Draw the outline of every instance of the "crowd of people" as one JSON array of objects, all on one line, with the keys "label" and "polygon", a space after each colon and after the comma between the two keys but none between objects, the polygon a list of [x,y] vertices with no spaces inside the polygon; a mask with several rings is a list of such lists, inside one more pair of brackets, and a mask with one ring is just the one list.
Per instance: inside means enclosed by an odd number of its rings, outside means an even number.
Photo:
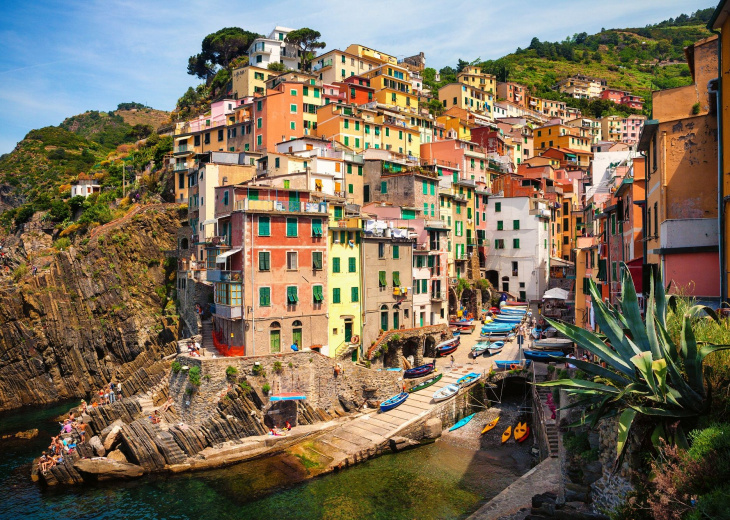
[{"label": "crowd of people", "polygon": [[[52,437],[50,444],[46,451],[43,451],[38,463],[39,470],[44,474],[51,468],[64,462],[64,457],[71,454],[75,451],[76,447],[74,432],[78,435],[79,442],[84,442],[86,433],[87,425],[72,411],[69,415],[60,425],[60,430],[58,435]],[[86,403],[82,401],[82,404]]]},{"label": "crowd of people", "polygon": [[201,346],[199,342],[197,340],[193,342],[193,340],[189,340],[187,346],[187,353],[192,357],[200,357],[201,353]]},{"label": "crowd of people", "polygon": [[280,428],[276,425],[273,426],[270,430],[269,435],[276,436],[282,436],[286,435],[287,432],[291,431],[292,427],[289,421],[287,420],[284,427]]}]

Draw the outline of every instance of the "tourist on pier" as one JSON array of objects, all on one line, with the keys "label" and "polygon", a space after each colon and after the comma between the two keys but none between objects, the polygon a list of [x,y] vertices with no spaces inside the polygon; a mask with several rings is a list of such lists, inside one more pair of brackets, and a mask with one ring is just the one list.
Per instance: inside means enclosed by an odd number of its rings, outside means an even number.
[{"label": "tourist on pier", "polygon": [[84,442],[87,425],[82,421],[79,421],[79,422],[76,428],[79,434],[81,442]]},{"label": "tourist on pier", "polygon": [[285,425],[285,429],[288,431],[290,431],[292,427],[289,421],[287,420]]},{"label": "tourist on pier", "polygon": [[454,364],[454,357],[452,354],[450,357],[450,368],[453,368]]},{"label": "tourist on pier", "polygon": [[82,399],[79,408],[80,413],[83,414],[85,413],[87,409],[87,405],[86,401]]},{"label": "tourist on pier", "polygon": [[42,473],[46,473],[47,470],[55,465],[55,461],[50,457],[44,451],[41,456],[38,463],[39,467]]},{"label": "tourist on pier", "polygon": [[117,399],[120,400],[122,399],[122,383],[120,382],[116,384],[117,392]]}]

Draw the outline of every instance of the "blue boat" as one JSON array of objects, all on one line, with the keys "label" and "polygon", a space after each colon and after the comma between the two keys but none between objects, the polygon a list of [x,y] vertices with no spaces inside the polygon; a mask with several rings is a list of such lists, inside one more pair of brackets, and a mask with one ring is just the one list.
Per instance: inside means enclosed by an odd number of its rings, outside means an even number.
[{"label": "blue boat", "polygon": [[501,315],[502,314],[518,314],[525,315],[527,311],[523,309],[504,307],[500,310]]},{"label": "blue boat", "polygon": [[494,317],[494,323],[507,322],[513,322],[518,323],[522,321],[524,317],[520,316],[512,316],[502,315],[498,315]]},{"label": "blue boat", "polygon": [[484,340],[503,341],[512,341],[515,336],[513,333],[506,333],[498,332],[492,333],[486,332],[482,332],[479,338]]},{"label": "blue boat", "polygon": [[[498,369],[507,370],[513,369],[514,367],[521,368],[522,365],[520,360],[511,360],[503,361],[499,360],[494,362]],[[524,361],[524,368],[529,367],[532,361],[528,359]]]},{"label": "blue boat", "polygon": [[526,359],[531,360],[538,362],[546,362],[555,361],[555,357],[563,357],[565,354],[561,351],[546,351],[524,350],[523,352]]},{"label": "blue boat", "polygon": [[481,377],[481,374],[473,372],[464,376],[457,380],[456,384],[463,387],[468,386],[474,382]]},{"label": "blue boat", "polygon": [[384,401],[380,405],[381,413],[395,408],[401,404],[407,399],[409,394],[406,392],[402,392]]},{"label": "blue boat", "polygon": [[464,426],[471,421],[475,414],[470,415],[463,418],[459,421],[449,428],[449,431],[453,431],[460,428]]},{"label": "blue boat", "polygon": [[488,325],[481,328],[481,333],[502,333],[506,334],[510,332],[514,329],[514,326],[508,325],[500,325],[498,326]]},{"label": "blue boat", "polygon": [[434,370],[435,366],[435,362],[431,363],[428,363],[420,366],[405,370],[403,378],[416,378],[425,376],[429,374]]}]

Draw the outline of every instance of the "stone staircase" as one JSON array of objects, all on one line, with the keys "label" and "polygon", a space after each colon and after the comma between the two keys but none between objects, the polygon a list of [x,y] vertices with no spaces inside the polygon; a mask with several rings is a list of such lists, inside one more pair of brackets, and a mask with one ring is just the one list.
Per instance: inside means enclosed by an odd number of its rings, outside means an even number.
[{"label": "stone staircase", "polygon": [[[544,429],[546,433],[549,457],[558,457],[559,444],[557,425],[555,420],[550,418],[551,414],[546,404],[548,396],[551,392],[551,388],[536,386],[535,389],[540,402],[535,404],[542,409],[542,413],[538,413],[538,417],[542,420]],[[539,383],[546,380],[545,375],[535,375],[535,382]]]},{"label": "stone staircase", "polygon": [[213,343],[213,327],[212,320],[208,319],[202,319],[202,325],[199,329],[201,332],[201,346],[205,351],[206,356],[210,355],[217,354],[217,351]]}]

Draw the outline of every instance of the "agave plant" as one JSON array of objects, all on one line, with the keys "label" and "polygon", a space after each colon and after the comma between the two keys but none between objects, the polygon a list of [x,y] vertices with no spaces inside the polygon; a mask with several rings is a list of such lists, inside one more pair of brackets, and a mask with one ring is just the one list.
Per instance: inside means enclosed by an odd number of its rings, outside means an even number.
[{"label": "agave plant", "polygon": [[634,286],[629,270],[624,265],[622,271],[622,292],[620,308],[611,306],[603,302],[595,282],[589,281],[594,313],[602,334],[596,334],[573,325],[548,320],[550,324],[567,337],[605,362],[606,367],[580,360],[570,359],[571,363],[592,376],[594,380],[560,379],[539,384],[564,388],[580,398],[567,407],[583,406],[587,409],[578,425],[589,422],[593,428],[600,419],[619,415],[619,425],[617,452],[617,463],[621,458],[628,438],[637,416],[642,416],[654,425],[652,440],[657,445],[659,438],[682,446],[687,444],[681,424],[707,413],[710,403],[711,389],[703,375],[703,362],[706,356],[718,350],[729,349],[730,345],[698,345],[692,329],[692,319],[705,314],[717,320],[716,314],[709,308],[698,305],[691,308],[683,317],[680,346],[674,343],[667,331],[667,306],[671,303],[659,278],[650,280],[650,294],[647,300],[646,319],[642,319]]}]

